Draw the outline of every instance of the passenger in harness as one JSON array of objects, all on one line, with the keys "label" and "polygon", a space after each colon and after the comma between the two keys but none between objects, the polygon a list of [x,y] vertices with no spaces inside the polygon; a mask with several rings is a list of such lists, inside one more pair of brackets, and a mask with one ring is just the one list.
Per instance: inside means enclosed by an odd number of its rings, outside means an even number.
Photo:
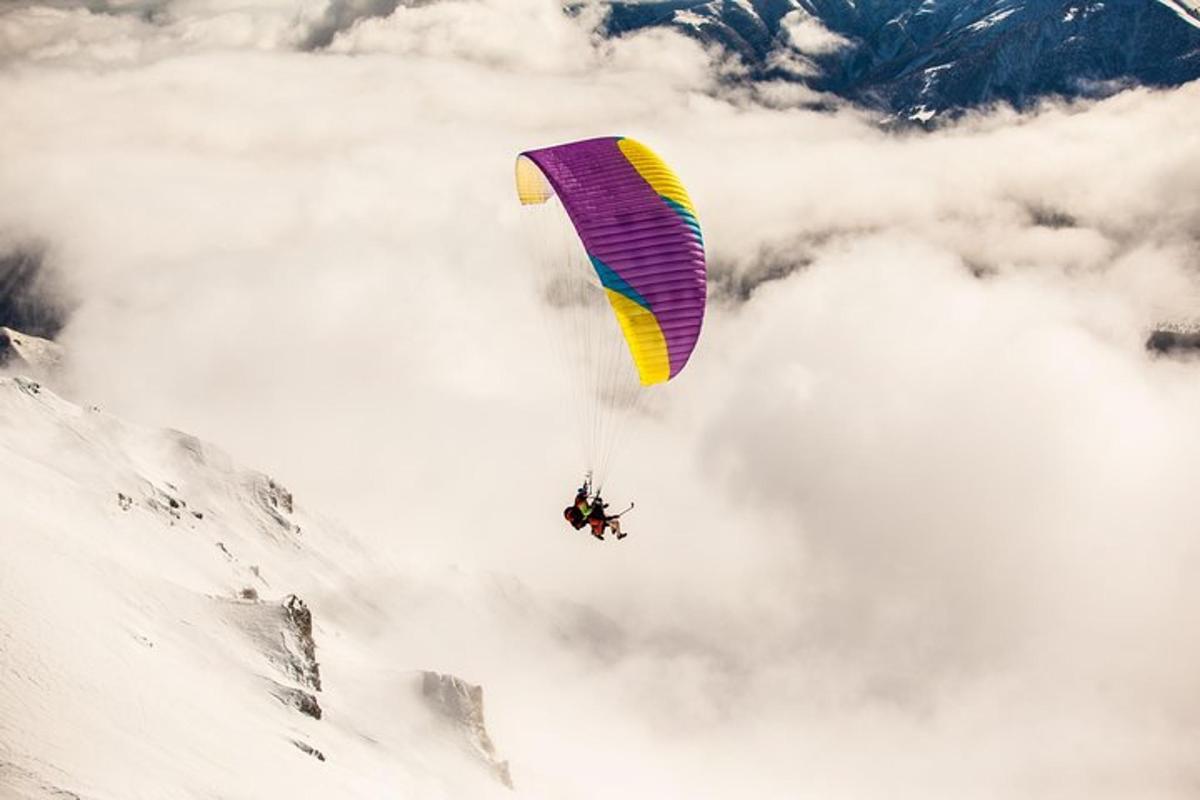
[{"label": "passenger in harness", "polygon": [[589,475],[577,492],[572,505],[564,509],[564,517],[574,529],[581,530],[586,526],[590,528],[591,535],[600,540],[604,540],[604,532],[606,527],[614,532],[618,540],[625,538],[627,533],[621,531],[619,518],[620,514],[607,515],[607,505],[599,495],[591,496],[591,480]]}]

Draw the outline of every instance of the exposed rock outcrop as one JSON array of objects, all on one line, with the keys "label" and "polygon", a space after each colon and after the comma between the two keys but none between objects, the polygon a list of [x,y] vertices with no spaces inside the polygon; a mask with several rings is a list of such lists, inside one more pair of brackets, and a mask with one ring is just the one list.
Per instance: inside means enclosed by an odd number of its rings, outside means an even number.
[{"label": "exposed rock outcrop", "polygon": [[266,675],[268,691],[281,702],[315,719],[322,719],[322,710],[315,694],[321,691],[320,667],[317,661],[311,611],[297,595],[288,595],[280,603],[268,603],[257,600],[257,592],[250,598],[242,590],[238,599],[222,600],[226,617],[250,638],[274,670],[276,676]]},{"label": "exposed rock outcrop", "polygon": [[264,533],[281,538],[300,534],[302,528],[291,519],[294,512],[293,494],[266,474],[252,473],[245,486],[245,490],[254,504],[261,512],[263,519],[261,527]]},{"label": "exposed rock outcrop", "polygon": [[321,751],[302,741],[298,740],[291,740],[293,745],[303,752],[315,758],[320,761],[324,762],[326,759],[324,755]]},{"label": "exposed rock outcrop", "polygon": [[304,714],[318,720],[322,718],[323,712],[315,696],[303,690],[282,685],[273,681],[269,681],[268,691],[283,704],[292,707]]},{"label": "exposed rock outcrop", "polygon": [[1161,326],[1150,334],[1145,344],[1146,349],[1155,355],[1189,355],[1200,358],[1200,325],[1166,324]]},{"label": "exposed rock outcrop", "polygon": [[483,710],[482,687],[467,682],[456,676],[429,671],[423,671],[421,693],[433,710],[461,731],[464,743],[485,763],[505,786],[513,788],[508,762],[500,759],[485,726]]},{"label": "exposed rock outcrop", "polygon": [[288,624],[285,637],[290,634],[288,651],[294,656],[289,660],[290,667],[297,680],[317,691],[321,691],[321,681],[318,663],[315,656],[315,642],[313,638],[312,614],[302,600],[295,595],[288,595],[282,604]]}]

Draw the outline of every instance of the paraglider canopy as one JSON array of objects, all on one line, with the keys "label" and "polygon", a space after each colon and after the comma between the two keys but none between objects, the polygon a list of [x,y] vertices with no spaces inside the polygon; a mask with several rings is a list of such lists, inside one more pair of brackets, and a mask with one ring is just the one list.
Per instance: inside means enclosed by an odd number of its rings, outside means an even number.
[{"label": "paraglider canopy", "polygon": [[697,342],[704,316],[706,295],[706,266],[702,235],[694,206],[678,177],[647,146],[626,137],[604,137],[522,152],[516,162],[516,187],[520,203],[538,206],[557,196],[574,227],[611,306],[635,364],[642,386],[662,383],[676,377],[685,366]]}]

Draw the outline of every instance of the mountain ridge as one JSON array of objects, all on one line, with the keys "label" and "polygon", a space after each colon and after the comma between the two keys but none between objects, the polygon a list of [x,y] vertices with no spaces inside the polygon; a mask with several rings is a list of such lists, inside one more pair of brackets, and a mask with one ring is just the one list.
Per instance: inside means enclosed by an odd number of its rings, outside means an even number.
[{"label": "mountain ridge", "polygon": [[1133,85],[1170,87],[1200,78],[1200,9],[1184,0],[1130,0],[1121,4],[1054,0],[967,0],[882,0],[853,3],[846,0],[668,0],[664,2],[613,2],[605,29],[610,36],[656,27],[668,27],[739,59],[751,79],[794,82],[905,119],[921,122],[1000,102],[1025,109],[1048,97],[1081,98],[1105,96]]}]

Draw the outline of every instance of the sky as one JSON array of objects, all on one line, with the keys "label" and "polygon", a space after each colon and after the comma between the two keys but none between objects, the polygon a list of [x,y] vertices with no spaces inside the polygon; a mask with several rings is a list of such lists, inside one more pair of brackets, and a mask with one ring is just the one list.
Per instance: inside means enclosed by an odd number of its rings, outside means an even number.
[{"label": "sky", "polygon": [[[1196,315],[1200,180],[1199,87],[1129,91],[1099,102],[978,111],[935,132],[885,132],[871,114],[834,102],[815,112],[807,89],[727,80],[738,68],[679,35],[657,30],[610,42],[595,36],[599,7],[568,18],[549,0],[453,0],[393,9],[388,3],[166,0],[155,2],[9,4],[0,25],[0,248],[39,252],[70,314],[59,337],[69,354],[63,393],[142,424],[186,429],[273,476],[377,550],[378,571],[358,577],[385,608],[402,568],[450,566],[532,595],[529,614],[445,610],[446,637],[418,633],[397,616],[376,635],[380,653],[410,653],[417,639],[485,684],[496,746],[520,763],[553,755],[576,782],[636,796],[883,797],[1184,797],[1196,791],[1200,593],[1189,572],[1200,556],[1193,478],[1200,463],[1197,363],[1148,357],[1143,342],[1154,324]],[[608,488],[612,501],[637,500],[626,541],[599,543],[564,529],[560,515],[582,472],[567,413],[573,376],[554,361],[512,180],[513,158],[523,149],[611,133],[649,143],[686,182],[703,224],[710,262],[710,306],[701,340],[686,370],[633,417]],[[600,612],[584,641],[548,635],[566,608]],[[795,49],[838,46],[807,22]],[[566,744],[561,710],[574,711]]]}]

